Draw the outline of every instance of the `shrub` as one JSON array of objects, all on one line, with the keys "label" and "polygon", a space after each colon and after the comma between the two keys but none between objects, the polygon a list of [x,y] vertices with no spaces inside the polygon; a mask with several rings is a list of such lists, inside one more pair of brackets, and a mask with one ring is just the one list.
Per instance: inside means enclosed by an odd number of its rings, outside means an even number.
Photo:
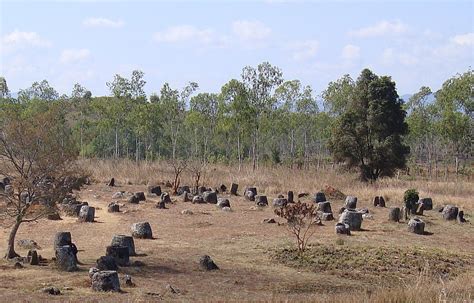
[{"label": "shrub", "polygon": [[287,225],[289,230],[296,238],[299,253],[303,253],[306,248],[308,241],[314,233],[316,231],[312,228],[318,221],[318,215],[314,204],[309,204],[299,202],[292,204],[288,204],[285,206],[275,210],[275,214],[287,220]]}]

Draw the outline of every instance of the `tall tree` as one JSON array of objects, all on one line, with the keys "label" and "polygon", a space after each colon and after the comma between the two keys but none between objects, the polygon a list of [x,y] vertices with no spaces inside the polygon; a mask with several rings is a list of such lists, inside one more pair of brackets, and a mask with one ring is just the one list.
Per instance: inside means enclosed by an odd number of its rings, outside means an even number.
[{"label": "tall tree", "polygon": [[330,145],[331,151],[336,161],[344,162],[350,167],[358,167],[362,181],[374,181],[383,176],[393,176],[396,169],[405,167],[409,148],[402,143],[402,136],[406,134],[408,129],[405,119],[406,113],[402,108],[402,101],[398,96],[395,85],[391,78],[386,76],[379,77],[367,69],[364,69],[356,82],[354,97],[351,101],[350,105],[338,119],[333,130]]},{"label": "tall tree", "polygon": [[245,67],[242,72],[242,81],[248,92],[249,100],[255,114],[254,120],[256,121],[252,136],[253,136],[252,147],[252,156],[253,168],[254,170],[258,168],[260,141],[260,128],[262,120],[262,116],[271,111],[275,104],[275,99],[273,95],[274,91],[283,81],[283,76],[281,71],[278,67],[274,66],[267,62],[263,62],[255,68],[250,66]]},{"label": "tall tree", "polygon": [[0,77],[0,98],[8,98],[10,96],[10,92],[5,78],[4,77]]},{"label": "tall tree", "polygon": [[21,102],[26,102],[33,99],[36,99],[48,101],[53,101],[58,99],[59,95],[57,91],[51,86],[47,80],[43,80],[40,82],[34,82],[31,87],[25,89],[21,89],[18,94],[18,100]]}]

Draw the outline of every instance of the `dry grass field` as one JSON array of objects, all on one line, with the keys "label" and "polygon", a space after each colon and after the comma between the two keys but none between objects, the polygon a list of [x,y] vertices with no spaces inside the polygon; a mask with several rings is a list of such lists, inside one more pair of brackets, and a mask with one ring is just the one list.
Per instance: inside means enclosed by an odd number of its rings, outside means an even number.
[{"label": "dry grass field", "polygon": [[[309,202],[314,193],[328,185],[359,198],[358,207],[367,207],[374,218],[364,220],[361,231],[353,232],[351,236],[337,236],[334,231],[334,220],[317,227],[306,255],[297,256],[294,251],[294,239],[287,231],[284,220],[274,215],[272,207],[259,209],[242,197],[229,197],[232,208],[232,212],[223,212],[214,205],[185,203],[178,197],[172,197],[173,203],[166,209],[155,208],[158,197],[147,196],[147,201],[136,205],[122,201],[121,213],[107,213],[107,205],[115,191],[146,191],[148,185],[172,179],[171,169],[164,164],[136,164],[132,162],[104,162],[85,160],[80,165],[90,173],[94,182],[77,193],[79,200],[86,201],[96,208],[96,223],[78,223],[75,218],[63,216],[61,221],[42,220],[38,223],[23,224],[20,228],[16,239],[33,239],[43,248],[38,252],[47,260],[53,257],[53,235],[59,231],[70,231],[74,242],[79,249],[80,271],[71,273],[57,272],[52,264],[14,269],[11,262],[0,260],[0,302],[142,302],[165,301],[204,302],[241,301],[276,302],[474,302],[474,230],[472,222],[474,189],[473,183],[465,180],[445,182],[412,181],[385,179],[374,185],[359,183],[354,175],[322,171],[289,170],[284,168],[264,168],[256,172],[245,169],[240,171],[219,166],[208,166],[203,179],[205,186],[216,187],[222,184],[238,183],[241,195],[245,186],[255,185],[260,193],[265,193],[270,200],[292,189],[296,193],[307,192],[311,195],[303,200]],[[122,286],[123,293],[96,293],[91,290],[88,269],[94,265],[96,259],[104,254],[114,234],[130,234],[131,223],[149,221],[156,239],[150,240],[134,239],[138,255],[130,259],[143,262],[144,266],[121,267],[119,275],[130,274],[136,287]],[[422,218],[430,235],[415,235],[407,231],[406,222],[390,223],[387,219],[388,209],[372,207],[372,198],[377,195],[384,195],[388,206],[402,206],[403,191],[410,188],[418,188],[421,197],[432,197],[434,205],[453,204],[463,209],[469,222],[462,224],[444,221],[436,210],[426,211]],[[221,269],[207,273],[199,268],[199,257],[205,254],[209,254]],[[49,296],[38,291],[45,286],[56,286],[62,290],[61,296]],[[0,254],[4,254],[9,229],[1,228],[0,233]],[[340,200],[331,200],[333,211],[337,211],[344,203]],[[180,183],[191,185],[190,173],[185,172]],[[116,178],[118,187],[109,187],[104,184],[112,177]],[[269,224],[261,222],[266,218],[273,218],[281,224]],[[176,295],[167,290],[168,284],[180,290]],[[180,214],[183,209],[192,210],[192,215]],[[16,248],[24,256],[27,251]]]}]

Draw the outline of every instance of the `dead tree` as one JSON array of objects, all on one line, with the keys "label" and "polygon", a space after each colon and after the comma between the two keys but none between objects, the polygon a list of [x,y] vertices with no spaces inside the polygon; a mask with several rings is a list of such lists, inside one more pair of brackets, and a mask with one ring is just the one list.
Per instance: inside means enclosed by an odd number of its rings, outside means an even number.
[{"label": "dead tree", "polygon": [[188,169],[191,174],[194,184],[195,192],[199,192],[198,191],[200,185],[200,181],[203,173],[207,165],[207,161],[206,161],[202,159],[191,159],[188,165]]},{"label": "dead tree", "polygon": [[13,258],[18,256],[14,249],[15,237],[21,223],[38,222],[37,220],[54,211],[56,202],[62,200],[69,190],[68,184],[71,179],[71,173],[76,155],[70,140],[59,106],[48,104],[49,110],[41,112],[31,113],[22,112],[20,106],[5,109],[0,115],[0,174],[12,180],[8,191],[0,192],[0,214],[0,223],[4,226],[11,226],[10,234],[8,238],[6,258]]},{"label": "dead tree", "polygon": [[172,185],[173,194],[177,194],[178,187],[180,186],[180,177],[184,170],[186,169],[187,165],[187,160],[185,159],[171,159],[168,164],[172,167],[173,171],[174,177]]}]

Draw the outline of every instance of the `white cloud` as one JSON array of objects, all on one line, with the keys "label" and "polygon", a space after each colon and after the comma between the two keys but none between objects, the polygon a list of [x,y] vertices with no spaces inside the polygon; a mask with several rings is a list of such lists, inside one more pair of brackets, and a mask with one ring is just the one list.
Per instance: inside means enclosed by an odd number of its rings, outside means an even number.
[{"label": "white cloud", "polygon": [[107,18],[99,17],[90,17],[92,18],[88,18],[83,21],[83,25],[87,27],[96,27],[115,28],[119,28],[124,26],[124,22],[121,20],[112,20]]},{"label": "white cloud", "polygon": [[23,48],[30,47],[48,47],[52,44],[47,40],[42,38],[38,33],[34,32],[27,32],[16,30],[2,37],[1,43],[2,47],[5,51],[10,51]]},{"label": "white cloud", "polygon": [[458,45],[465,46],[473,46],[474,44],[474,33],[469,33],[465,34],[457,35],[452,38],[451,37],[451,41]]},{"label": "white cloud", "polygon": [[251,42],[258,42],[256,43],[262,42],[269,37],[271,33],[271,29],[261,22],[257,21],[240,20],[236,21],[232,24],[233,33],[240,39],[244,41]]},{"label": "white cloud", "polygon": [[90,50],[88,49],[67,49],[62,51],[60,58],[60,62],[65,64],[78,62],[83,60],[89,57],[90,55]]},{"label": "white cloud", "polygon": [[348,60],[352,60],[356,59],[360,57],[360,47],[359,47],[355,45],[349,44],[345,46],[344,47],[342,51],[342,58]]},{"label": "white cloud", "polygon": [[204,44],[210,44],[214,39],[214,32],[210,29],[200,29],[190,25],[181,25],[170,27],[160,32],[156,32],[153,37],[155,41],[163,43],[169,43],[192,42],[196,42]]},{"label": "white cloud", "polygon": [[315,40],[305,40],[307,41],[298,42],[291,44],[289,48],[293,51],[293,59],[298,60],[304,60],[309,59],[315,56],[319,48],[319,42]]},{"label": "white cloud", "polygon": [[407,31],[408,26],[398,20],[394,21],[382,21],[372,26],[367,27],[354,30],[349,32],[349,35],[356,37],[366,38],[369,37],[377,37],[385,35],[395,35],[403,33]]}]

